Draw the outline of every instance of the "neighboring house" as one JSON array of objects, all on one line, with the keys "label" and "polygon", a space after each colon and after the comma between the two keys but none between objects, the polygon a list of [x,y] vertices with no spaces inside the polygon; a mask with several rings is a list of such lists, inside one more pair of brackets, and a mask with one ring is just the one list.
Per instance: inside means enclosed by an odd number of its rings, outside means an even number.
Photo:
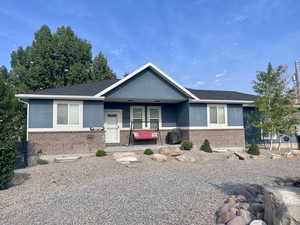
[{"label": "neighboring house", "polygon": [[36,91],[28,94],[18,94],[17,96],[28,103],[28,135],[29,147],[33,153],[41,149],[44,154],[51,154],[93,152],[108,145],[128,145],[130,129],[141,130],[153,130],[159,126],[162,142],[165,143],[167,133],[176,128],[180,128],[185,139],[189,139],[197,146],[201,145],[204,139],[208,139],[214,148],[245,148],[244,108],[249,108],[255,99],[254,95],[230,91],[220,91],[196,90],[183,87],[150,62],[122,79],[105,80],[71,86]]}]

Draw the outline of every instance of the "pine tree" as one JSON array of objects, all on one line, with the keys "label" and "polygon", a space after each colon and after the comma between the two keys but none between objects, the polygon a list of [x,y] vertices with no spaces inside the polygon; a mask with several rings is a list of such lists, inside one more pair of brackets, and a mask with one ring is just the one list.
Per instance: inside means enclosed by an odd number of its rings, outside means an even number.
[{"label": "pine tree", "polygon": [[199,148],[203,151],[206,152],[211,153],[212,151],[209,141],[206,139],[205,139],[201,147]]},{"label": "pine tree", "polygon": [[293,90],[289,86],[287,77],[284,75],[286,71],[285,67],[281,65],[274,69],[270,63],[269,64],[266,72],[262,71],[257,73],[257,81],[253,81],[253,88],[258,96],[255,102],[256,107],[258,116],[253,123],[254,126],[262,130],[264,136],[270,137],[270,143],[269,150],[272,150],[273,144],[273,136],[280,134],[287,134],[291,133],[292,126],[293,128],[299,121],[292,116],[297,110],[293,107],[295,96]]},{"label": "pine tree", "polygon": [[252,141],[252,143],[248,151],[247,152],[248,154],[255,155],[260,155],[260,151],[258,146],[255,141]]},{"label": "pine tree", "polygon": [[112,71],[108,65],[106,57],[104,56],[102,52],[101,52],[94,58],[92,66],[92,76],[93,80],[109,79],[116,78],[116,75]]}]

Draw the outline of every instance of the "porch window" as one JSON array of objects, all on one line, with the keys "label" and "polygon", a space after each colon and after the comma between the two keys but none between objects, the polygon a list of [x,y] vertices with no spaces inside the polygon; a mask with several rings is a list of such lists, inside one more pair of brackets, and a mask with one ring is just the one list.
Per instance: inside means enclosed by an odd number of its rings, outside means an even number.
[{"label": "porch window", "polygon": [[131,117],[133,129],[143,129],[145,126],[145,108],[142,106],[135,106],[131,108]]},{"label": "porch window", "polygon": [[148,122],[150,129],[151,129],[155,130],[159,128],[161,120],[161,108],[158,106],[149,106],[148,109]]},{"label": "porch window", "polygon": [[227,109],[226,105],[209,105],[208,108],[209,121],[209,125],[216,126],[226,126],[227,124]]},{"label": "porch window", "polygon": [[54,126],[57,128],[78,128],[82,127],[82,103],[80,102],[55,102],[54,105]]}]

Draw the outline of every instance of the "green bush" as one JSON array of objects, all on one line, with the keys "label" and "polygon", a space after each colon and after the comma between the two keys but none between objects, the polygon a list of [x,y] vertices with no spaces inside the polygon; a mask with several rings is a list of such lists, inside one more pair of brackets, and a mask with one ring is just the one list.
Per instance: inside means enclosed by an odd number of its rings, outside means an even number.
[{"label": "green bush", "polygon": [[96,156],[99,157],[103,157],[107,155],[107,153],[103,150],[97,150],[96,152]]},{"label": "green bush", "polygon": [[144,154],[147,155],[152,155],[154,152],[150,149],[145,149]]},{"label": "green bush", "polygon": [[10,182],[14,175],[14,172],[16,160],[16,153],[13,146],[3,145],[5,144],[1,143],[0,150],[0,190],[8,188]]},{"label": "green bush", "polygon": [[183,140],[181,143],[181,149],[184,150],[191,150],[193,146],[193,143],[191,141],[187,140]]},{"label": "green bush", "polygon": [[38,159],[37,162],[39,165],[44,165],[49,164],[49,161],[44,159]]},{"label": "green bush", "polygon": [[201,147],[200,146],[200,150],[201,150],[208,153],[212,153],[212,151],[209,141],[206,139],[205,139]]},{"label": "green bush", "polygon": [[254,142],[256,141],[253,141],[250,147],[247,152],[248,154],[255,155],[260,155],[260,151],[258,145]]}]

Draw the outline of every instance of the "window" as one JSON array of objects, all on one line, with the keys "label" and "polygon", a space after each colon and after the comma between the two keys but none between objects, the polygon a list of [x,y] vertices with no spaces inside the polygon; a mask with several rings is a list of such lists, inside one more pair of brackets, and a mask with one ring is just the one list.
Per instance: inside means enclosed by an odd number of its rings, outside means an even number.
[{"label": "window", "polygon": [[131,117],[132,127],[134,129],[143,129],[145,126],[145,107],[143,106],[133,106],[131,109]]},{"label": "window", "polygon": [[55,102],[54,105],[54,126],[57,128],[78,128],[82,127],[82,103],[80,102]]},{"label": "window", "polygon": [[149,127],[150,129],[154,129],[154,130],[159,128],[160,127],[161,119],[161,108],[158,106],[150,106],[147,108],[148,112],[148,121]]},{"label": "window", "polygon": [[226,126],[227,124],[227,109],[226,105],[209,105],[208,108],[208,117],[209,125],[216,126]]}]

